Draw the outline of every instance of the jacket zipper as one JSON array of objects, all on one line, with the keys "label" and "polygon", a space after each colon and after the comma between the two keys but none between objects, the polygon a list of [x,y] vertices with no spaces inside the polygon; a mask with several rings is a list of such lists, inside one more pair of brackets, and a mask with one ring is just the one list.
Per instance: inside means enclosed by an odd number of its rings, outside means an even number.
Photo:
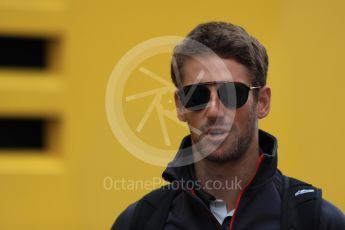
[{"label": "jacket zipper", "polygon": [[263,159],[264,158],[263,154],[261,154],[257,162],[256,167],[255,173],[251,179],[240,192],[237,198],[235,206],[235,210],[231,219],[229,226],[229,230],[233,230],[233,225],[240,202],[241,198],[245,191],[252,182],[256,175]]},{"label": "jacket zipper", "polygon": [[[247,188],[252,182],[256,175],[263,159],[264,158],[263,154],[261,154],[258,159],[256,166],[256,169],[254,174],[250,181],[245,186],[240,192],[237,198],[235,206],[235,210],[229,224],[229,230],[233,230],[233,225],[234,221],[242,196]],[[210,211],[208,207],[203,203],[199,197],[197,197],[194,191],[195,190],[187,191],[185,189],[185,192],[198,202],[200,203],[206,213],[212,220],[215,224],[217,228],[217,230],[221,230],[222,228],[218,221]]]}]

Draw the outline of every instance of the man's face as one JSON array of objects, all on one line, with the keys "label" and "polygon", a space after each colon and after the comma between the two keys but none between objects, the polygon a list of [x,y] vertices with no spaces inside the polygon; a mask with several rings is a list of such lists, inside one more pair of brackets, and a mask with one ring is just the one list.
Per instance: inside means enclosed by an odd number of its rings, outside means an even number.
[{"label": "man's face", "polygon": [[[182,106],[177,94],[175,98],[179,119],[187,122],[190,129],[193,146],[195,150],[203,155],[207,155],[206,159],[219,162],[229,161],[233,161],[240,158],[246,151],[258,129],[257,124],[257,103],[254,98],[253,91],[250,91],[247,102],[241,108],[226,108],[222,103],[218,97],[217,90],[217,84],[208,86],[211,92],[210,100],[206,108],[198,111],[190,111]],[[182,86],[206,82],[226,81],[243,83],[248,86],[252,86],[247,69],[245,66],[232,59],[221,59],[215,56],[207,55],[200,56],[196,59],[190,58],[184,64]],[[221,60],[225,64],[221,67],[214,65]]]}]

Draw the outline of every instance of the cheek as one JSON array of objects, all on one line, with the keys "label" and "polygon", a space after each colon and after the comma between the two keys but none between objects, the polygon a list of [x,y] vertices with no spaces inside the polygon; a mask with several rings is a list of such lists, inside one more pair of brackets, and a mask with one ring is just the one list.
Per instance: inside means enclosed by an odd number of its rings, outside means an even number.
[{"label": "cheek", "polygon": [[200,115],[202,114],[197,112],[194,112],[186,114],[187,123],[192,126],[195,127],[200,127],[203,123],[204,118],[203,117],[205,116]]},{"label": "cheek", "polygon": [[234,122],[236,125],[236,126],[240,127],[248,125],[248,120],[251,120],[253,115],[254,117],[255,115],[255,108],[252,107],[255,105],[247,103],[242,107],[238,109],[237,110],[235,116]]}]

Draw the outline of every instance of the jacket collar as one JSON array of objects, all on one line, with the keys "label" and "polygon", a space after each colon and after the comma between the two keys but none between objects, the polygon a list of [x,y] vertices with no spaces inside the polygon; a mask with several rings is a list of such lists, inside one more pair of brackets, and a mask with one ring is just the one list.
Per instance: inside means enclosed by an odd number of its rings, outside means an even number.
[{"label": "jacket collar", "polygon": [[[270,180],[274,175],[277,170],[277,139],[265,131],[259,130],[259,146],[263,154],[263,158],[255,176],[252,182],[247,189],[254,189],[259,186],[264,184]],[[172,167],[170,162],[162,175],[162,176],[166,181],[171,182],[185,180],[195,180],[194,171],[194,166],[193,164],[177,167]],[[180,157],[184,154],[191,154],[191,148],[187,148],[192,144],[190,135],[185,137],[182,141],[178,152],[175,158],[172,162]],[[189,152],[182,151],[186,149],[190,149]]]}]

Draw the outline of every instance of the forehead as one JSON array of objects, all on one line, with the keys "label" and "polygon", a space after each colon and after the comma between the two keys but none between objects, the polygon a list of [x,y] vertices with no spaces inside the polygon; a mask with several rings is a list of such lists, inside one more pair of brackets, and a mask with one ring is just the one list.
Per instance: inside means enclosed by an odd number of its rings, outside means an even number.
[{"label": "forehead", "polygon": [[225,59],[215,55],[202,55],[204,56],[199,56],[188,58],[185,63],[183,69],[183,75],[182,84],[187,85],[205,82],[222,81],[232,81],[241,82],[250,85],[250,80],[248,70],[245,66],[230,57]]}]

